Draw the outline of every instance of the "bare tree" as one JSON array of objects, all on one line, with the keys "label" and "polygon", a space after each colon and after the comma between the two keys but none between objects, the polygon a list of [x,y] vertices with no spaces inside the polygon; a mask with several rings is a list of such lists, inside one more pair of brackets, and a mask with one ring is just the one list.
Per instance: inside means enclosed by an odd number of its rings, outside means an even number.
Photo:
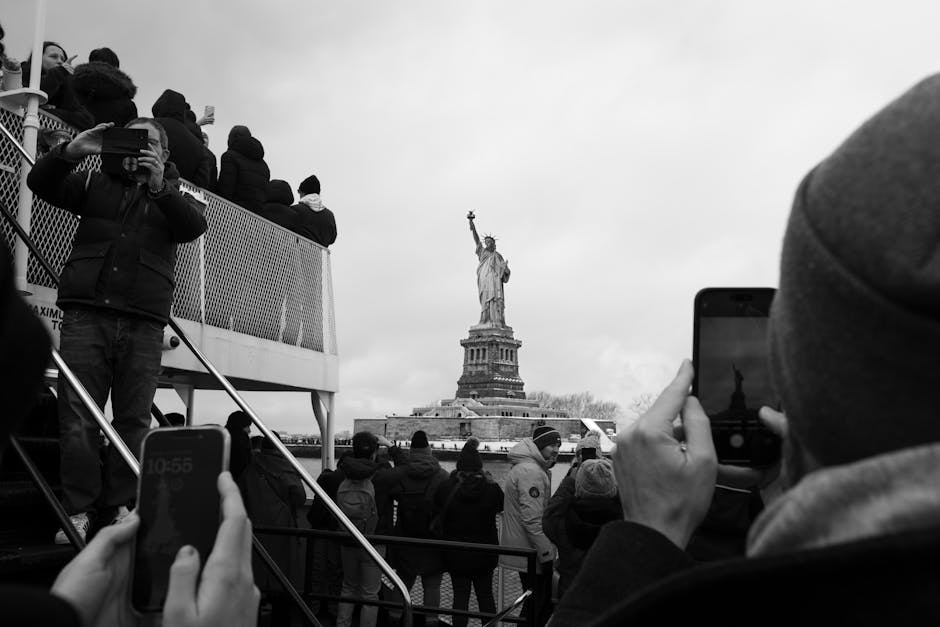
[{"label": "bare tree", "polygon": [[535,391],[527,394],[527,398],[539,401],[543,406],[567,411],[571,417],[615,421],[621,417],[623,412],[618,404],[612,401],[598,401],[591,392],[587,391],[557,396],[544,391]]}]

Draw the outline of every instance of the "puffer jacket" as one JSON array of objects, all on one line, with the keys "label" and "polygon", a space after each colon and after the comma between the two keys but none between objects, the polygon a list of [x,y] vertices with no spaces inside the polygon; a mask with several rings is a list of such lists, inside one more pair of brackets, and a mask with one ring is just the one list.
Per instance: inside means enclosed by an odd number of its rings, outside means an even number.
[{"label": "puffer jacket", "polygon": [[[395,470],[400,472],[400,479],[392,493],[393,499],[400,500],[405,493],[423,492],[432,506],[434,497],[439,486],[448,479],[448,473],[440,467],[438,460],[433,456],[429,448],[410,449],[407,461],[397,466]],[[396,547],[392,554],[393,563],[397,569],[401,569],[405,572],[423,575],[443,572],[444,566],[440,550],[411,547]],[[400,527],[396,527],[395,534],[401,536],[406,535]]]},{"label": "puffer jacket", "polygon": [[266,200],[260,215],[268,220],[285,228],[293,229],[296,216],[291,207],[294,197],[288,182],[281,180],[271,180],[266,186]]},{"label": "puffer jacket", "polygon": [[291,208],[295,214],[293,230],[300,235],[323,246],[330,246],[335,242],[337,235],[336,223],[334,213],[323,204],[319,194],[307,194],[301,198],[299,202]]},{"label": "puffer jacket", "polygon": [[[503,510],[503,490],[483,472],[468,473],[454,470],[448,480],[439,486],[434,498],[435,512],[440,512],[443,524],[443,540],[498,545],[499,541],[495,519],[497,514]],[[491,572],[497,565],[498,556],[496,552],[489,553],[466,551],[446,551],[444,555],[445,568],[450,572],[471,577]]]},{"label": "puffer jacket", "polygon": [[143,316],[167,324],[175,283],[174,275],[177,244],[194,240],[207,229],[202,207],[194,198],[178,191],[178,175],[172,163],[166,163],[164,192],[151,196],[146,186],[98,172],[71,173],[75,165],[62,158],[63,145],[59,145],[39,160],[29,173],[28,184],[36,195],[53,205],[81,216],[70,255],[61,274],[57,305],[62,308],[69,305],[82,305],[110,309]]},{"label": "puffer jacket", "polygon": [[[94,120],[92,115],[79,101],[72,83],[72,75],[60,66],[41,72],[40,89],[47,94],[47,102],[40,106],[42,110],[58,118],[67,124],[80,130],[85,130],[94,126]],[[21,63],[22,84],[27,87],[30,82],[30,64],[25,61]]]},{"label": "puffer jacket", "polygon": [[137,88],[130,77],[118,68],[103,62],[90,62],[76,66],[72,79],[72,85],[79,101],[93,116],[95,124],[110,122],[119,127],[138,117],[137,108],[132,99],[136,96]]},{"label": "puffer jacket", "polygon": [[270,179],[270,171],[264,160],[264,150],[260,141],[250,135],[250,131],[245,126],[234,126],[230,132],[228,140],[228,150],[221,155],[218,185],[218,195],[260,215],[264,209],[267,185]]},{"label": "puffer jacket", "polygon": [[[511,468],[504,482],[504,507],[500,537],[500,546],[519,548],[533,548],[536,552],[537,572],[541,572],[546,562],[550,565],[555,556],[555,548],[542,529],[542,518],[550,497],[551,487],[551,477],[548,463],[529,436],[515,445],[508,453]],[[526,571],[526,559],[521,556],[500,555],[499,564],[506,568],[519,571]]]},{"label": "puffer jacket", "polygon": [[170,160],[177,166],[180,177],[198,186],[205,188],[210,185],[208,166],[205,157],[205,148],[201,140],[196,138],[185,125],[186,113],[189,107],[183,94],[167,88],[152,106],[152,115],[166,130],[169,142]]}]

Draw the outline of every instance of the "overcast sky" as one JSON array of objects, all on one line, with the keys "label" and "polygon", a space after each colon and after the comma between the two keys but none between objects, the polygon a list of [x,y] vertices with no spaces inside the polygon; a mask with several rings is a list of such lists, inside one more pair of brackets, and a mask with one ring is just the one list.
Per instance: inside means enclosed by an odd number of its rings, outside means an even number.
[{"label": "overcast sky", "polygon": [[[937,2],[701,1],[522,2],[384,1],[312,2],[50,0],[45,38],[60,41],[79,64],[95,46],[110,46],[140,89],[135,103],[144,114],[165,87],[181,91],[199,112],[205,104],[216,105],[216,125],[207,129],[217,156],[232,125],[245,123],[264,144],[272,175],[296,184],[314,171],[322,181],[322,197],[338,218],[338,241],[331,247],[340,361],[340,389],[336,402],[339,429],[350,427],[354,418],[409,413],[412,407],[454,395],[462,363],[461,340],[478,318],[474,249],[465,214],[473,209],[480,232],[493,232],[513,274],[506,288],[506,318],[523,344],[518,357],[526,389],[561,394],[586,390],[627,407],[638,394],[659,391],[691,351],[693,294],[702,286],[776,286],[780,242],[793,193],[803,175],[874,111],[938,67],[940,6]],[[248,401],[278,429],[316,432],[307,395],[252,394]],[[9,54],[25,59],[33,38],[33,2],[13,0],[0,13]],[[235,407],[210,392],[197,396],[198,421],[221,421]],[[157,401],[166,412],[182,408],[172,393],[161,391]]]}]

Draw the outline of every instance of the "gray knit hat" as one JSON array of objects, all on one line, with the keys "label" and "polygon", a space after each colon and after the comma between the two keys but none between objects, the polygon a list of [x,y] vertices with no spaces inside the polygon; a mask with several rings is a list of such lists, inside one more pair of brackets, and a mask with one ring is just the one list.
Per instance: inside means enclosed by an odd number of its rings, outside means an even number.
[{"label": "gray knit hat", "polygon": [[871,118],[831,155],[806,176],[796,194],[783,245],[780,285],[773,304],[770,329],[771,359],[775,383],[789,421],[790,434],[823,465],[835,465],[902,448],[940,441],[936,396],[940,379],[940,74],[924,80]]},{"label": "gray knit hat", "polygon": [[607,459],[590,459],[583,462],[578,468],[575,480],[575,494],[576,498],[594,497],[599,498],[611,498],[617,495],[617,487],[614,477],[612,463]]}]

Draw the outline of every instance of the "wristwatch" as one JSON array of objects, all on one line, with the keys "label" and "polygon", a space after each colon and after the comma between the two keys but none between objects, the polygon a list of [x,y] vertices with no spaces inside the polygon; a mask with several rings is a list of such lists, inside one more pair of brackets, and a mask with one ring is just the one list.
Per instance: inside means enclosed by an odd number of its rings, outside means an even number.
[{"label": "wristwatch", "polygon": [[165,179],[163,179],[160,188],[156,190],[154,190],[148,186],[148,190],[151,195],[157,195],[165,191],[167,184]]}]

